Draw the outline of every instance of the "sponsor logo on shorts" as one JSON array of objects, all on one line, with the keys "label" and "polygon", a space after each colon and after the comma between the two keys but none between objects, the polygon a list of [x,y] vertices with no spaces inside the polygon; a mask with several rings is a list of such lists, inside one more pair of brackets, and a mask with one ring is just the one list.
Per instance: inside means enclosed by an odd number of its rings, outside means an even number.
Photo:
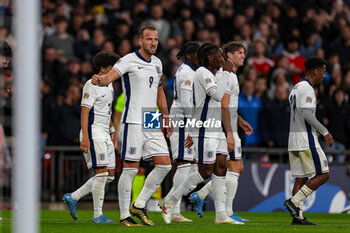
[{"label": "sponsor logo on shorts", "polygon": [[106,154],[103,153],[99,154],[100,160],[105,160],[105,155]]},{"label": "sponsor logo on shorts", "polygon": [[129,150],[130,154],[135,154],[136,152],[136,147],[130,147]]},{"label": "sponsor logo on shorts", "polygon": [[188,150],[188,154],[192,154],[192,148],[189,148]]},{"label": "sponsor logo on shorts", "polygon": [[207,154],[208,158],[212,158],[214,154],[214,152],[212,151],[208,151]]}]

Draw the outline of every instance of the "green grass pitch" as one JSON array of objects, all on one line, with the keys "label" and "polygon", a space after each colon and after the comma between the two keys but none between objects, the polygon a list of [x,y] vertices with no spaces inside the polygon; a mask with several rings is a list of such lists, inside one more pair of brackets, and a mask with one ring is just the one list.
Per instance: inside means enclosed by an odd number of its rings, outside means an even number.
[{"label": "green grass pitch", "polygon": [[[120,227],[119,224],[95,224],[91,222],[93,211],[78,211],[78,221],[74,221],[70,216],[67,211],[58,211],[42,210],[40,218],[40,232],[45,233],[89,233],[128,232],[160,232],[169,233],[173,232],[190,233],[203,233],[208,232],[213,233],[218,232],[222,233],[227,232],[236,232],[245,233],[256,232],[260,233],[271,232],[281,233],[288,232],[298,233],[321,232],[333,232],[350,233],[350,214],[317,214],[305,213],[309,220],[317,223],[317,226],[294,226],[290,225],[292,219],[288,213],[253,213],[243,212],[238,214],[242,217],[251,220],[244,225],[228,225],[230,224],[220,225],[214,224],[215,217],[213,212],[205,212],[203,220],[191,212],[183,212],[183,215],[195,221],[191,223],[173,223],[169,225],[165,224],[162,219],[160,212],[149,212],[150,218],[155,222],[156,226],[152,227],[145,226],[132,228]],[[11,233],[11,211],[3,210],[0,214],[3,220],[0,223],[0,233]],[[116,221],[119,217],[119,212],[115,211],[104,211],[104,215]]]}]

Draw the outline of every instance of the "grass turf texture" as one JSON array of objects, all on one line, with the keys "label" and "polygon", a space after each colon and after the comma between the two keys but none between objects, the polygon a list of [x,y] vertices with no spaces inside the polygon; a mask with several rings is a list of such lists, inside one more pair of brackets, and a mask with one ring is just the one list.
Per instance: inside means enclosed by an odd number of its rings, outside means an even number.
[{"label": "grass turf texture", "polygon": [[[73,220],[67,211],[58,211],[42,210],[40,218],[40,232],[47,233],[54,233],[58,232],[71,233],[88,233],[128,232],[164,232],[169,233],[173,232],[192,233],[198,232],[202,233],[209,232],[242,232],[246,233],[253,232],[265,233],[266,232],[291,232],[296,233],[300,232],[304,233],[315,232],[335,232],[350,233],[350,214],[316,214],[306,213],[305,215],[309,220],[318,224],[317,226],[291,226],[292,219],[288,213],[253,213],[243,212],[238,214],[243,218],[247,218],[251,221],[243,225],[234,225],[226,224],[222,225],[214,224],[215,217],[214,212],[205,212],[203,220],[191,212],[183,212],[183,215],[195,221],[191,223],[180,223],[174,222],[169,225],[165,224],[159,212],[149,212],[149,217],[155,222],[156,226],[152,227],[147,226],[128,228],[119,226],[119,212],[115,211],[104,211],[104,215],[115,222],[118,218],[117,224],[96,224],[91,222],[93,214],[93,211],[78,211],[78,221]],[[0,232],[3,233],[11,232],[11,211],[3,210],[0,214],[3,220],[0,223]],[[135,217],[136,222],[141,222]]]}]

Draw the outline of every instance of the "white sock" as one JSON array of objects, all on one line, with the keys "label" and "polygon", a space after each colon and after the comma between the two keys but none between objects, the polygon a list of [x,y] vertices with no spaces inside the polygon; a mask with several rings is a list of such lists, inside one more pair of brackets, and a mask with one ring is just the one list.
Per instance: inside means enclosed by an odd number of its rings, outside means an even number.
[{"label": "white sock", "polygon": [[95,176],[93,176],[84,184],[78,189],[71,194],[72,199],[75,200],[79,201],[81,198],[91,193],[92,192],[92,188]]},{"label": "white sock", "polygon": [[171,169],[171,165],[157,165],[147,177],[145,181],[144,185],[137,199],[134,204],[135,207],[140,208],[145,208],[147,202],[155,192],[158,188],[165,177],[169,172]]},{"label": "white sock", "polygon": [[131,200],[131,196],[132,182],[138,171],[138,169],[136,168],[123,168],[123,170],[118,183],[118,197],[120,213],[120,220],[122,220],[130,216],[129,207],[130,209]]},{"label": "white sock", "polygon": [[303,214],[303,202],[302,200],[299,204],[300,211],[299,212],[299,217],[302,219],[304,219]]},{"label": "white sock", "polygon": [[237,191],[239,175],[240,175],[239,173],[227,171],[226,176],[226,213],[229,217],[230,216],[233,214],[233,201],[235,197]]},{"label": "white sock", "polygon": [[198,191],[197,192],[197,193],[199,197],[200,198],[204,200],[211,191],[212,180],[209,181],[209,182]]},{"label": "white sock", "polygon": [[193,172],[184,183],[177,188],[172,194],[172,195],[166,198],[165,201],[168,205],[175,206],[175,205],[182,197],[182,196],[186,195],[192,191],[194,189],[195,189],[198,184],[204,181],[204,180],[201,176],[198,171],[194,172]]},{"label": "white sock", "polygon": [[113,176],[108,176],[107,179],[107,184],[112,183],[114,181],[115,177]]},{"label": "white sock", "polygon": [[94,209],[94,218],[100,217],[102,214],[102,210],[104,199],[105,189],[105,185],[107,180],[108,174],[108,172],[103,172],[105,173],[100,173],[95,175],[95,177],[92,188],[93,203]]},{"label": "white sock", "polygon": [[226,216],[225,203],[226,199],[225,190],[226,177],[224,176],[216,176],[214,173],[212,176],[212,192],[214,200],[215,209],[216,213],[216,222],[224,220]]},{"label": "white sock", "polygon": [[196,171],[198,171],[198,164],[191,164],[190,170],[190,174],[191,174]]},{"label": "white sock", "polygon": [[300,202],[301,202],[313,192],[313,190],[312,190],[305,185],[303,185],[301,189],[293,196],[291,200],[295,206],[299,206]]},{"label": "white sock", "polygon": [[[173,179],[173,185],[172,190],[176,190],[186,179],[189,175],[191,167],[191,165],[189,164],[184,164],[178,166]],[[177,214],[180,213],[181,198],[176,204],[174,208],[173,214]]]}]

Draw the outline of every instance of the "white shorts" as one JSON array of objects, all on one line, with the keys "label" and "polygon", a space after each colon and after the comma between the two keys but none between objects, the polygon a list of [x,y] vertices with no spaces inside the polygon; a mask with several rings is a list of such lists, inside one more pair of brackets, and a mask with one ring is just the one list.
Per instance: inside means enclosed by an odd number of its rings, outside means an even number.
[{"label": "white shorts", "polygon": [[157,131],[148,131],[142,127],[143,126],[140,124],[120,123],[120,129],[118,133],[118,137],[121,143],[121,155],[123,160],[130,161],[140,161],[142,157],[144,161],[153,157],[160,156],[169,156],[169,151],[163,134],[161,130]]},{"label": "white shorts", "polygon": [[303,151],[290,151],[289,153],[289,157],[291,170],[291,174],[293,177],[302,178],[313,176],[314,174],[318,174],[327,173],[329,172],[328,162],[325,154],[321,148],[316,148],[318,149],[311,149]]},{"label": "white shorts", "polygon": [[216,155],[219,154],[228,155],[226,138],[222,137],[223,138],[218,138],[198,137],[194,137],[193,140],[198,156],[198,164],[211,164],[215,163],[216,159]]},{"label": "white shorts", "polygon": [[170,138],[170,141],[172,153],[172,159],[175,160],[180,159],[178,160],[192,161],[194,160],[195,152],[194,146],[193,144],[191,148],[185,148],[184,145],[184,140],[186,139],[185,132],[185,131],[180,128],[178,132],[176,131],[174,131]]},{"label": "white shorts", "polygon": [[83,153],[85,158],[86,163],[88,168],[92,168],[103,167],[107,166],[107,169],[114,169],[115,167],[115,151],[114,146],[112,140],[102,139],[96,139],[92,140],[90,137],[90,149],[88,153]]},{"label": "white shorts", "polygon": [[[233,133],[234,138],[235,142],[235,144],[234,151],[230,152],[229,151],[229,156],[227,156],[227,160],[238,160],[242,158],[242,154],[241,139],[240,139],[238,134],[237,133]],[[227,145],[227,140],[226,142],[226,147]]]}]

